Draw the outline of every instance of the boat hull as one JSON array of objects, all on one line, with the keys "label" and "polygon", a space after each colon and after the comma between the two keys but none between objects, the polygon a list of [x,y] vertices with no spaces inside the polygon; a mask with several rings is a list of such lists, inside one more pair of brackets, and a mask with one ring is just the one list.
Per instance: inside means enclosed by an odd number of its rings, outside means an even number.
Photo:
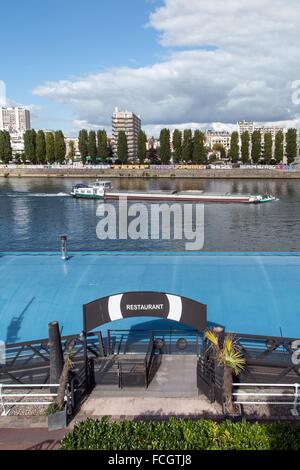
[{"label": "boat hull", "polygon": [[111,193],[107,192],[104,197],[105,200],[118,200],[123,197],[128,200],[137,201],[147,201],[180,202],[187,202],[210,203],[237,203],[248,204],[260,202],[251,197],[227,196],[214,196],[204,195],[206,196],[187,194],[147,194],[129,193],[115,192]]},{"label": "boat hull", "polygon": [[73,193],[69,194],[74,198],[83,199],[99,199],[103,200],[104,199],[104,195],[100,196],[101,195],[97,195],[91,194],[92,195],[78,194],[71,194]]}]

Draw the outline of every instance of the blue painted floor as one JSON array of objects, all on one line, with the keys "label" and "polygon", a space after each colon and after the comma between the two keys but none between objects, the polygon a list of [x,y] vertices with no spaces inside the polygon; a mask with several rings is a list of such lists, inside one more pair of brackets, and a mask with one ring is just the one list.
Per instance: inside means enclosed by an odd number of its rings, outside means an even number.
[{"label": "blue painted floor", "polygon": [[[22,255],[6,254],[0,256],[0,339],[9,343],[25,341],[47,337],[49,321],[59,320],[63,335],[76,334],[82,330],[82,305],[99,298],[113,294],[130,291],[161,291],[186,296],[206,304],[208,308],[208,321],[226,326],[227,330],[242,333],[279,335],[295,337],[300,337],[300,255],[235,255],[205,254],[189,256],[171,255],[102,255],[77,253],[64,263],[57,254],[26,254]],[[132,327],[133,320],[122,320],[108,326],[125,329]]]}]

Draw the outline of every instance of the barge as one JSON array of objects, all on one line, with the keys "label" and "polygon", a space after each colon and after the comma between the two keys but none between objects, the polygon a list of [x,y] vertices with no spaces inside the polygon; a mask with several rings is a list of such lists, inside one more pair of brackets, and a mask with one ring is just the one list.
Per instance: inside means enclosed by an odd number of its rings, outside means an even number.
[{"label": "barge", "polygon": [[133,201],[154,201],[187,202],[210,203],[234,203],[255,204],[276,201],[275,197],[271,195],[256,195],[220,194],[206,193],[202,191],[148,191],[150,192],[142,191],[105,191],[104,196],[104,201],[113,200],[118,200],[122,197]]},{"label": "barge", "polygon": [[105,201],[114,200],[118,200],[121,198],[134,201],[155,201],[178,202],[218,203],[234,203],[255,204],[276,201],[275,197],[271,195],[258,195],[222,194],[207,193],[198,190],[178,191],[174,190],[166,191],[161,190],[141,191],[127,191],[113,190],[112,183],[109,181],[97,181],[91,185],[79,184],[73,187],[71,194],[72,196],[77,198],[100,199]]}]

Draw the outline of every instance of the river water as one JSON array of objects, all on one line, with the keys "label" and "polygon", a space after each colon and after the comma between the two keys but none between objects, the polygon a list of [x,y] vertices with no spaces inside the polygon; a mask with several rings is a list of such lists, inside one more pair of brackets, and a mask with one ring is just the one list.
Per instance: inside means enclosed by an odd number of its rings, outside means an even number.
[{"label": "river water", "polygon": [[[57,251],[59,247],[59,236],[67,233],[69,251],[181,251],[185,248],[181,240],[113,240],[98,240],[96,233],[96,227],[99,220],[96,213],[98,206],[104,202],[93,200],[76,200],[69,196],[72,186],[81,181],[77,179],[49,178],[8,179],[2,178],[0,182],[0,251]],[[114,189],[182,190],[195,189],[214,193],[275,194],[279,200],[273,203],[257,205],[229,204],[205,204],[204,213],[204,251],[238,251],[291,252],[300,251],[300,180],[232,180],[228,179],[218,180],[164,179],[113,179]]]}]

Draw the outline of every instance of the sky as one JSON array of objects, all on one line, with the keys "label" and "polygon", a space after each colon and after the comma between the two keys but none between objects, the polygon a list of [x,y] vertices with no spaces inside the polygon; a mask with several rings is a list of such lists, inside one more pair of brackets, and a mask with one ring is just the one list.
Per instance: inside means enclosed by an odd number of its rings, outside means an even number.
[{"label": "sky", "polygon": [[141,116],[144,129],[151,135],[157,135],[162,127],[231,129],[237,121],[243,119],[300,127],[300,100],[293,100],[293,83],[300,78],[299,44],[300,40],[300,0],[195,0],[83,0],[15,0],[2,3],[0,36],[1,46],[0,79],[6,83],[7,104],[18,104],[26,106],[31,110],[33,127],[47,129],[63,129],[67,135],[75,135],[82,126],[89,129],[106,128],[109,132],[112,112],[116,108],[130,110]]}]

